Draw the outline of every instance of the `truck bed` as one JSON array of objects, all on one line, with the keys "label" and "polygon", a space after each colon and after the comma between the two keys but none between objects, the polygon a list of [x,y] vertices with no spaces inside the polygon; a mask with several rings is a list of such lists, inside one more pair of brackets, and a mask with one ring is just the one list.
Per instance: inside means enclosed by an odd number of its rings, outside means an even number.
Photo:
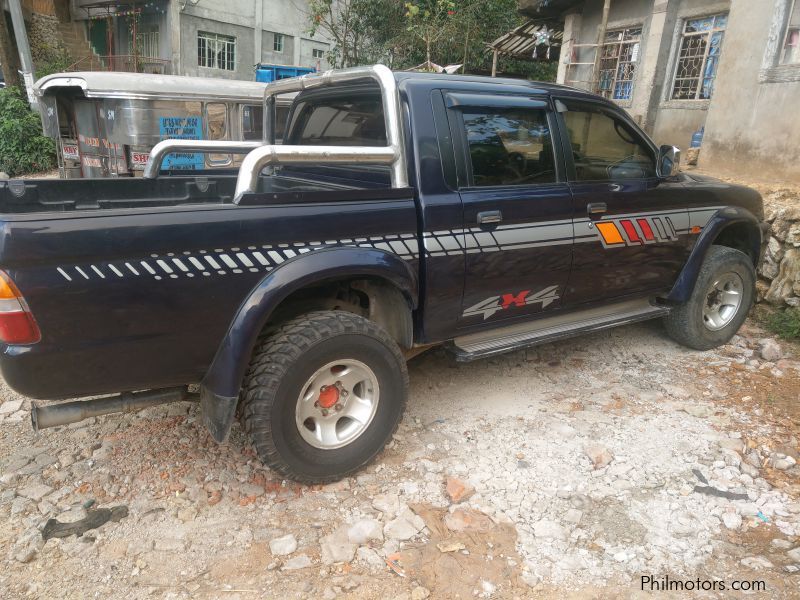
[{"label": "truck bed", "polygon": [[218,173],[166,176],[154,179],[20,180],[0,181],[0,268],[11,277],[23,295],[41,330],[41,341],[31,346],[3,346],[2,375],[14,388],[34,398],[61,398],[178,385],[201,381],[239,308],[262,280],[285,270],[276,268],[297,261],[312,270],[331,263],[331,251],[357,252],[377,264],[393,260],[416,278],[418,255],[417,211],[413,189],[382,187],[373,182],[356,183],[330,173],[311,179],[297,174],[261,177],[258,191],[244,195],[238,205],[232,201],[237,175]]},{"label": "truck bed", "polygon": [[[64,212],[105,209],[127,209],[176,206],[193,204],[220,205],[232,203],[237,176],[235,170],[221,174],[218,170],[190,174],[170,174],[154,179],[137,178],[57,179],[9,180],[0,181],[0,216],[48,211]],[[319,173],[314,177],[307,173],[261,176],[259,184],[259,193],[253,194],[244,204],[263,204],[291,199],[300,200],[321,199],[333,201],[342,197],[352,198],[357,190],[376,190],[385,186],[374,179],[346,180],[331,173]]]}]

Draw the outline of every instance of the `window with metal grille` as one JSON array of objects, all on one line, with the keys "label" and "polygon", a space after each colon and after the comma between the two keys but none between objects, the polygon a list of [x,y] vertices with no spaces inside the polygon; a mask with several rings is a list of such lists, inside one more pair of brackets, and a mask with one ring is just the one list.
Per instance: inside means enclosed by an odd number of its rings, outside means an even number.
[{"label": "window with metal grille", "polygon": [[640,50],[642,26],[623,29],[608,31],[603,45],[601,49],[598,93],[604,97],[619,100],[627,100],[631,98],[633,90],[635,72]]},{"label": "window with metal grille", "polygon": [[781,64],[800,64],[800,2],[795,0],[792,4],[785,34],[781,59]]},{"label": "window with metal grille", "polygon": [[284,52],[284,34],[274,33],[273,48],[275,52]]},{"label": "window with metal grille", "polygon": [[689,19],[685,22],[681,38],[672,91],[672,98],[682,100],[706,100],[712,97],[720,58],[728,15],[724,13],[700,18]]},{"label": "window with metal grille", "polygon": [[236,47],[236,37],[204,32],[198,32],[197,42],[198,56],[198,66],[235,71]]},{"label": "window with metal grille", "polygon": [[144,32],[137,33],[137,52],[139,56],[149,58],[159,58],[159,30],[154,31]]}]

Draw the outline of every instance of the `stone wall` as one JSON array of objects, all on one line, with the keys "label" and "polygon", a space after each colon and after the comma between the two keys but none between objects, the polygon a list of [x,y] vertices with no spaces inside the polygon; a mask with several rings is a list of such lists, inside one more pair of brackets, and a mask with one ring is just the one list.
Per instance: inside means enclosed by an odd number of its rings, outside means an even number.
[{"label": "stone wall", "polygon": [[800,306],[800,202],[796,195],[786,192],[775,192],[776,198],[764,198],[767,209],[767,219],[771,225],[771,235],[765,255],[759,271],[759,300],[763,299],[775,306]]},{"label": "stone wall", "polygon": [[28,34],[32,57],[34,62],[37,66],[41,63],[52,61],[61,56],[65,51],[64,47],[58,27],[59,20],[54,16],[33,13],[31,16],[31,21],[28,27]]}]

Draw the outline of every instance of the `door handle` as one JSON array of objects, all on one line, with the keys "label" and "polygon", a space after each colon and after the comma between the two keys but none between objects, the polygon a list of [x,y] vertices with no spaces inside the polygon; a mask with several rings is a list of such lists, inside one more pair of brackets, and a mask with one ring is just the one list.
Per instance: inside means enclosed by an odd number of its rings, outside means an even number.
[{"label": "door handle", "polygon": [[498,223],[502,221],[502,214],[500,210],[489,211],[479,212],[477,215],[477,223],[481,225]]},{"label": "door handle", "polygon": [[618,192],[622,190],[622,184],[613,183],[609,185],[609,187],[610,191],[614,192]]},{"label": "door handle", "polygon": [[604,202],[596,202],[587,204],[587,213],[591,215],[592,214],[601,214],[607,212],[607,204]]}]

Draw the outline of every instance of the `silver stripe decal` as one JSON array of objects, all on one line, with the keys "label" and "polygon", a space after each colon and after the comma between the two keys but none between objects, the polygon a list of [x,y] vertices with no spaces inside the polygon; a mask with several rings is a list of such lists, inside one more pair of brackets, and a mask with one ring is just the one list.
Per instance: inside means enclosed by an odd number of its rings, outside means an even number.
[{"label": "silver stripe decal", "polygon": [[188,272],[189,270],[180,259],[174,258],[173,257],[172,261],[180,270],[184,272]]},{"label": "silver stripe decal", "polygon": [[58,267],[57,270],[67,281],[72,281],[72,278],[60,267]]},{"label": "silver stripe decal", "polygon": [[236,256],[244,266],[249,267],[253,267],[254,264],[245,253],[236,253]]},{"label": "silver stripe decal", "polygon": [[219,257],[225,264],[227,266],[232,269],[238,267],[237,263],[228,255],[223,253],[219,255]]},{"label": "silver stripe decal", "polygon": [[214,258],[209,255],[205,255],[204,257],[206,261],[212,268],[217,270],[221,269],[221,266],[214,259]]},{"label": "silver stripe decal", "polygon": [[157,265],[160,266],[165,273],[170,274],[174,272],[174,271],[163,259],[159,259],[155,261]]},{"label": "silver stripe decal", "polygon": [[115,265],[110,264],[108,265],[111,271],[112,270],[118,277],[122,278],[124,277],[123,273],[114,266]]},{"label": "silver stripe decal", "polygon": [[100,276],[101,279],[105,279],[105,275],[99,270],[99,268],[94,265],[91,265],[91,269]]}]

